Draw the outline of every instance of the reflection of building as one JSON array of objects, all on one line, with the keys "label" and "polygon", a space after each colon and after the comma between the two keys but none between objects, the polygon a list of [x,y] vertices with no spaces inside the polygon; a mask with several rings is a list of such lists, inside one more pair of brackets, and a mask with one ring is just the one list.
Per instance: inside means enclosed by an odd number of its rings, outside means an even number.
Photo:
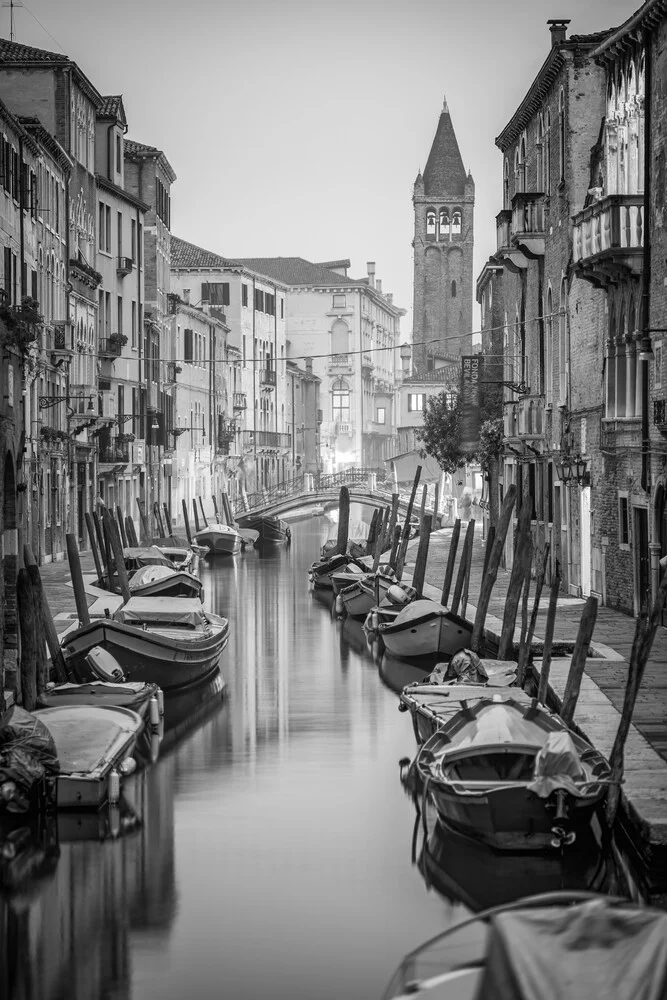
[{"label": "reflection of building", "polygon": [[445,100],[423,175],[418,173],[414,186],[414,298],[413,341],[415,349],[415,369],[419,372],[429,371],[443,362],[470,353],[472,328],[472,294],[474,183],[470,173],[466,174],[447,105]]}]

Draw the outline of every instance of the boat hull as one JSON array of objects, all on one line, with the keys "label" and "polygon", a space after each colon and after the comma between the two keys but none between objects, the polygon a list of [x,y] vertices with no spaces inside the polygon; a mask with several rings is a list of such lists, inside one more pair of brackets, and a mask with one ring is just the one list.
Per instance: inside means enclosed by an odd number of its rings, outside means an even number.
[{"label": "boat hull", "polygon": [[438,614],[404,624],[387,624],[378,628],[388,653],[399,658],[416,658],[430,656],[450,657],[460,650],[469,646],[472,636],[472,630],[463,619],[453,616]]},{"label": "boat hull", "polygon": [[254,543],[256,547],[267,544],[278,544],[286,542],[291,536],[291,530],[287,523],[278,518],[268,517],[241,517],[238,521],[239,528],[257,531],[258,536]]},{"label": "boat hull", "polygon": [[202,592],[203,586],[201,581],[190,573],[177,571],[172,575],[133,588],[130,580],[130,592],[135,596],[189,597],[202,599]]},{"label": "boat hull", "polygon": [[221,531],[210,527],[199,532],[195,536],[196,544],[208,547],[209,551],[208,555],[213,556],[236,555],[241,551],[243,539],[239,533],[233,530]]},{"label": "boat hull", "polygon": [[166,691],[185,688],[202,681],[217,669],[220,656],[229,639],[229,624],[223,619],[224,624],[212,626],[209,635],[189,638],[174,636],[174,631],[140,628],[105,618],[96,620],[63,637],[62,645],[66,663],[81,681],[94,679],[84,658],[93,646],[102,646],[118,661],[128,681],[153,682]]}]

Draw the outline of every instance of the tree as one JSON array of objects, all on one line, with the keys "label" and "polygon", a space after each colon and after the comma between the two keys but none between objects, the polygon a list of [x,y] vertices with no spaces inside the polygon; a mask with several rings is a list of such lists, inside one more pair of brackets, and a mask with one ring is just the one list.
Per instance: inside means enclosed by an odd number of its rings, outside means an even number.
[{"label": "tree", "polygon": [[428,397],[424,414],[424,427],[417,432],[417,440],[423,443],[420,452],[422,456],[429,455],[436,459],[441,469],[447,473],[453,473],[475,457],[473,452],[464,452],[461,448],[461,409],[459,396],[449,391],[443,390],[437,395]]}]

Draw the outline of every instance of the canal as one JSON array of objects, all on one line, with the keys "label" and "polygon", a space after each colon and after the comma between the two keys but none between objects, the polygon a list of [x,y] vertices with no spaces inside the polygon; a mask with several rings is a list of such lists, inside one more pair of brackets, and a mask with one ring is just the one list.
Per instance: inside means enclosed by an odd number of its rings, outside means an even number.
[{"label": "canal", "polygon": [[21,1000],[169,1000],[227,998],[231,1000],[378,999],[403,954],[469,912],[512,895],[562,886],[604,888],[608,873],[593,845],[584,845],[566,862],[529,859],[498,861],[465,843],[441,840],[420,818],[400,779],[399,760],[415,754],[410,719],[397,711],[397,696],[386,681],[401,674],[400,665],[379,671],[357,622],[333,620],[329,602],[311,591],[306,571],[332,527],[323,517],[292,525],[292,545],[263,555],[251,549],[233,560],[220,560],[202,568],[207,608],[228,616],[233,630],[221,664],[227,686],[224,699],[211,696],[188,732],[184,708],[180,738],[167,737],[155,765],[136,776],[113,836],[95,817],[59,817],[56,829],[29,830],[29,851],[17,842],[15,863],[5,849],[0,907],[0,994]]}]

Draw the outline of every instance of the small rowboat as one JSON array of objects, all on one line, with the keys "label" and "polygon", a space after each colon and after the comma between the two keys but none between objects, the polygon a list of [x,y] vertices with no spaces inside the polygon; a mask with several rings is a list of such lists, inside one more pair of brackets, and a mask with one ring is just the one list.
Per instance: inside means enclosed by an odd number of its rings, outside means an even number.
[{"label": "small rowboat", "polygon": [[453,614],[441,605],[429,600],[416,600],[406,606],[396,617],[393,622],[380,623],[377,627],[377,634],[383,639],[386,649],[391,655],[403,658],[415,658],[428,656],[451,657],[461,649],[469,646],[472,635],[472,628],[465,619]]},{"label": "small rowboat", "polygon": [[532,700],[527,704],[510,689],[471,702],[460,700],[458,709],[420,748],[413,764],[423,784],[425,799],[428,794],[442,823],[500,850],[536,850],[562,847],[575,842],[578,828],[589,825],[593,814],[606,797],[611,769],[602,755],[566,726],[562,719]]},{"label": "small rowboat", "polygon": [[519,704],[530,705],[532,699],[521,688],[510,688],[497,692],[482,685],[452,684],[433,684],[426,680],[414,682],[406,686],[400,694],[399,711],[410,712],[414,732],[417,743],[421,745],[429,739],[462,708],[463,703],[469,706],[479,700],[488,700],[491,695],[498,696],[504,701],[512,700]]},{"label": "small rowboat", "polygon": [[286,521],[271,515],[256,515],[248,514],[239,516],[237,523],[240,531],[253,531],[258,534],[254,542],[255,547],[260,547],[267,544],[278,544],[291,541],[291,530]]},{"label": "small rowboat", "polygon": [[132,597],[110,617],[93,618],[89,624],[66,633],[60,638],[66,665],[80,682],[97,678],[86,659],[93,646],[100,646],[117,660],[127,680],[156,683],[165,692],[199,683],[218,669],[219,658],[229,639],[229,623],[227,619],[205,612],[199,600],[190,598],[176,599],[159,597],[143,598]]},{"label": "small rowboat", "polygon": [[136,763],[132,755],[138,737],[144,725],[142,717],[128,708],[67,705],[36,710],[34,714],[48,729],[54,740],[60,765],[60,771],[57,780],[57,808],[98,808],[107,801],[118,802],[122,778],[134,772]]},{"label": "small rowboat", "polygon": [[129,580],[130,593],[135,596],[190,597],[204,601],[202,581],[191,573],[160,565],[150,565],[137,570]]},{"label": "small rowboat", "polygon": [[233,555],[239,553],[244,545],[244,539],[240,532],[230,526],[216,523],[209,525],[195,534],[196,544],[208,547],[210,556]]},{"label": "small rowboat", "polygon": [[385,598],[389,590],[396,583],[396,577],[392,570],[367,575],[353,582],[341,590],[339,596],[345,612],[349,617],[360,618],[364,619],[375,606]]},{"label": "small rowboat", "polygon": [[312,563],[309,572],[309,576],[315,588],[333,590],[333,574],[340,571],[351,563],[356,561],[349,556],[344,554],[338,554],[327,559]]}]

